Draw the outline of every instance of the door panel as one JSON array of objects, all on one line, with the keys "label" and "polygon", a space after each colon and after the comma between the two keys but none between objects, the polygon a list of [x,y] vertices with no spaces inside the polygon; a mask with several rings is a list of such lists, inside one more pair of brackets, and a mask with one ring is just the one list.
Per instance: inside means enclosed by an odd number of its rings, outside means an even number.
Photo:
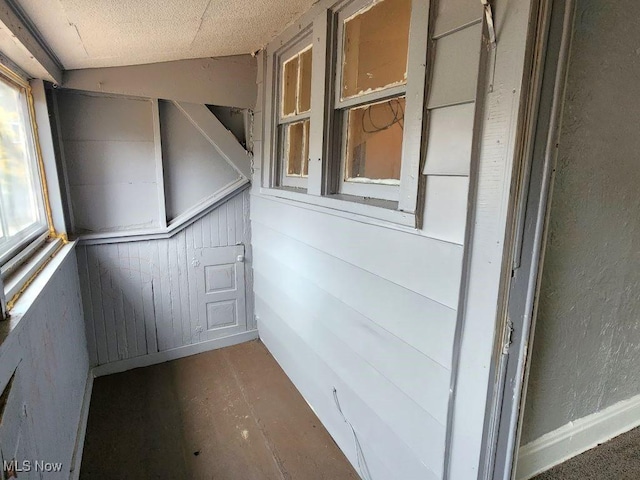
[{"label": "door panel", "polygon": [[195,332],[200,342],[244,331],[246,330],[245,283],[244,276],[244,245],[237,246],[194,249],[191,264],[192,274],[195,278],[198,319]]}]

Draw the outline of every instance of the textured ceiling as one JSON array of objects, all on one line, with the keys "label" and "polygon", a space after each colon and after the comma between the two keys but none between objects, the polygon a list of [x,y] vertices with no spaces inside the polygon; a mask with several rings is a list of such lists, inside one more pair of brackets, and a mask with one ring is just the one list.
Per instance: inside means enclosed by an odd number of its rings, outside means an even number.
[{"label": "textured ceiling", "polygon": [[182,59],[233,55],[253,52],[265,45],[313,4],[313,0],[16,0],[62,63],[65,69],[74,69],[151,63]]}]

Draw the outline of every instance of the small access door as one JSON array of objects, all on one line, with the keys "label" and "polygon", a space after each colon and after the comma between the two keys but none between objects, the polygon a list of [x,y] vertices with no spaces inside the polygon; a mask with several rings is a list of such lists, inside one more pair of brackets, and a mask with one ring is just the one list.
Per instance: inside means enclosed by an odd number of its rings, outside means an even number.
[{"label": "small access door", "polygon": [[193,253],[192,268],[196,280],[198,311],[198,321],[196,329],[201,341],[205,341],[246,331],[246,303],[244,261],[244,244],[235,246],[195,249]]}]

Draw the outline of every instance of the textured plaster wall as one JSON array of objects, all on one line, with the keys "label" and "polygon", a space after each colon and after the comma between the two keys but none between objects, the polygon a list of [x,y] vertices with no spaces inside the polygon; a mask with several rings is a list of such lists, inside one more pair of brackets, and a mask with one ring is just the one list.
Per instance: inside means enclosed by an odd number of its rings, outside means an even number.
[{"label": "textured plaster wall", "polygon": [[640,32],[637,21],[640,16],[640,2],[633,0],[606,2],[595,0],[579,0],[577,4],[576,18],[555,180],[551,207],[550,232],[545,259],[522,441],[525,444],[569,422],[603,409],[617,402],[640,394],[640,155]]}]

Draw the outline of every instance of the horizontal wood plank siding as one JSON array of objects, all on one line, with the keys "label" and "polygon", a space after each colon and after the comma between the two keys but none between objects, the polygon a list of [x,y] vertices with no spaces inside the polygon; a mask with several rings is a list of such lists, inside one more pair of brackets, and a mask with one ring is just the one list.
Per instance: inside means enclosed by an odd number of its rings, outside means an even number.
[{"label": "horizontal wood plank siding", "polygon": [[[187,252],[195,248],[217,247],[240,244],[249,245],[249,195],[246,189],[170,238],[108,244],[80,245],[78,249],[78,269],[81,280],[86,329],[91,363],[95,366],[197,343],[203,340],[197,330],[196,291],[187,274],[191,260]],[[252,302],[247,302],[247,311],[251,319],[247,328],[253,328]],[[250,276],[251,265],[248,260],[245,264],[245,277]],[[251,297],[251,285],[247,282],[250,287],[246,297]]]},{"label": "horizontal wood plank siding", "polygon": [[[482,6],[466,0],[443,0],[436,5],[434,32],[435,57],[427,101],[435,139],[431,144],[427,127],[425,181],[423,229],[411,230],[318,206],[302,203],[264,190],[264,171],[269,168],[272,137],[268,137],[270,119],[262,117],[271,96],[266,81],[272,78],[265,52],[258,55],[258,102],[254,113],[253,150],[254,154],[251,220],[256,314],[260,336],[364,479],[408,479],[443,478],[448,414],[466,224],[481,39]],[[315,17],[329,2],[319,2],[303,19]],[[342,416],[334,398],[334,387],[347,422]]]},{"label": "horizontal wood plank siding", "polygon": [[[363,398],[326,363],[327,358],[318,354],[314,349],[308,347],[302,338],[270,308],[271,299],[265,300],[256,293],[256,310],[261,313],[258,325],[260,337],[297,387],[305,397],[343,451],[361,474],[363,467],[371,472],[371,478],[390,479],[424,479],[433,480],[440,478],[423,464],[409,447],[385,422],[381,421],[369,405],[368,397]],[[343,418],[337,408],[333,394],[334,387],[345,417]],[[354,433],[362,449],[362,458],[358,459],[355,446]],[[353,427],[353,433],[344,419],[348,420]]]},{"label": "horizontal wood plank siding", "polygon": [[285,235],[406,288],[445,306],[455,309],[457,305],[463,250],[460,246],[417,235],[409,234],[390,228],[383,228],[307,209],[301,206],[291,206],[262,197],[253,197],[252,201],[251,218]]}]

